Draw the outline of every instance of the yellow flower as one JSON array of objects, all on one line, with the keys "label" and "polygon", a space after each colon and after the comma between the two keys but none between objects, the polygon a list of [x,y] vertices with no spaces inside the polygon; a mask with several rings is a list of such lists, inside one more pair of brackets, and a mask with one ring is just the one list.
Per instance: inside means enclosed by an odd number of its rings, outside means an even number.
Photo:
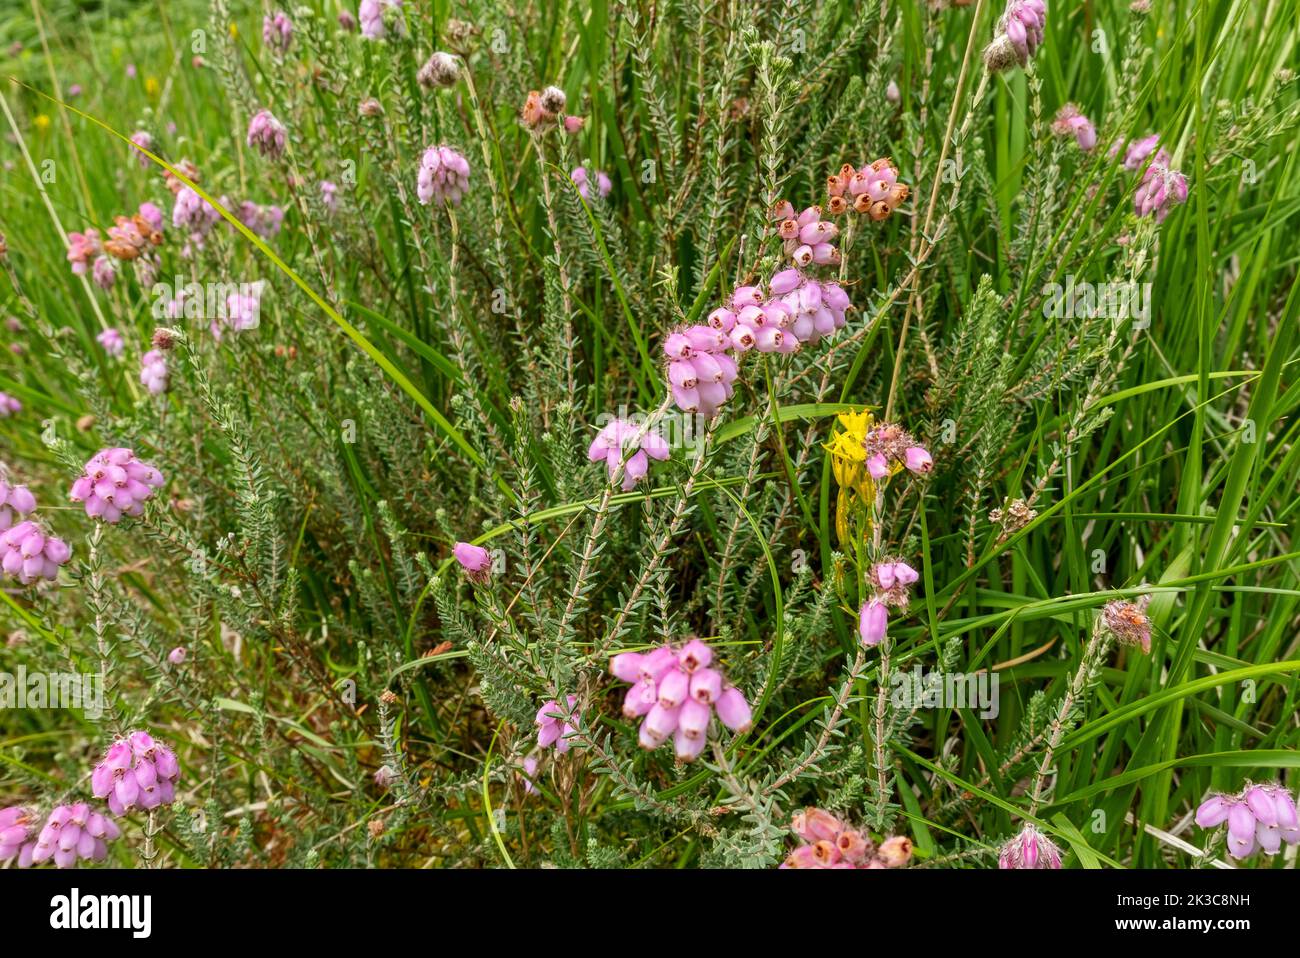
[{"label": "yellow flower", "polygon": [[842,413],[836,417],[841,428],[824,447],[831,456],[832,470],[839,488],[836,505],[836,530],[839,541],[845,545],[853,540],[850,524],[851,516],[863,511],[860,507],[874,500],[875,486],[865,468],[866,454],[864,442],[867,433],[874,424],[874,418],[868,410],[854,413]]},{"label": "yellow flower", "polygon": [[48,115],[40,114],[34,118],[34,124],[38,131],[44,132],[49,128],[51,121]]},{"label": "yellow flower", "polygon": [[229,34],[232,39],[238,38],[238,28],[236,23],[232,21],[229,27]]},{"label": "yellow flower", "polygon": [[159,81],[155,77],[151,76],[146,78],[145,83],[145,92],[149,97],[154,98],[158,96],[160,89]]}]

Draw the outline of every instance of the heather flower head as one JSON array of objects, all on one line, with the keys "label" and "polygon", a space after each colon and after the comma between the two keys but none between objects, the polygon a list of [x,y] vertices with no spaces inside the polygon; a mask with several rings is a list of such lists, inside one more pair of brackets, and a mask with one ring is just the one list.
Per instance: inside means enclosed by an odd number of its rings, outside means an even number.
[{"label": "heather flower head", "polygon": [[1044,0],[1011,0],[997,25],[994,39],[984,51],[984,61],[989,72],[999,72],[1015,65],[1025,66],[1043,40],[1046,17],[1046,5]]},{"label": "heather flower head", "polygon": [[114,358],[120,358],[125,350],[125,342],[120,332],[115,328],[110,327],[97,334],[96,339],[108,355]]},{"label": "heather flower head", "polygon": [[179,777],[179,763],[171,749],[142,731],[136,731],[112,744],[101,761],[96,765],[91,775],[92,795],[105,800],[115,815],[121,816],[134,809],[151,810],[173,802],[175,797],[175,785]]},{"label": "heather flower head", "polygon": [[390,27],[397,36],[405,36],[405,23],[402,11],[402,0],[361,0],[358,12],[362,36],[371,40],[383,39]]},{"label": "heather flower head", "polygon": [[162,244],[162,235],[143,214],[138,213],[132,217],[116,216],[114,225],[107,230],[107,237],[103,245],[104,251],[116,258],[124,260],[134,260],[149,253],[152,248]]},{"label": "heather flower head", "polygon": [[280,231],[284,216],[284,210],[276,205],[263,206],[249,201],[244,201],[239,207],[239,219],[250,230],[262,238],[268,240],[274,238]]},{"label": "heather flower head", "polygon": [[338,14],[337,20],[341,29],[347,32],[355,32],[358,26],[356,18],[350,11],[345,9]]},{"label": "heather flower head", "polygon": [[652,751],[672,739],[678,761],[689,762],[697,758],[705,747],[711,718],[715,712],[721,723],[734,732],[743,733],[752,726],[752,714],[748,701],[740,690],[729,683],[714,662],[712,649],[700,639],[693,638],[677,646],[663,645],[646,652],[625,652],[614,655],[610,662],[610,674],[632,685],[624,697],[623,712],[628,719],[640,718],[639,743]]},{"label": "heather flower head", "polygon": [[802,268],[814,265],[838,265],[841,259],[839,249],[832,244],[838,236],[839,228],[834,223],[822,219],[823,208],[814,205],[807,208],[795,216],[784,218],[779,224],[777,230],[783,242],[784,252],[796,266]]},{"label": "heather flower head", "polygon": [[173,227],[188,230],[192,239],[200,242],[220,216],[216,209],[191,188],[186,185],[176,192],[172,216]]},{"label": "heather flower head", "polygon": [[382,765],[373,773],[373,779],[377,787],[387,790],[397,778],[396,772],[389,765]]},{"label": "heather flower head", "polygon": [[1121,644],[1140,647],[1144,653],[1149,653],[1151,648],[1151,622],[1146,610],[1150,597],[1142,596],[1137,601],[1113,600],[1103,606],[1101,614],[1101,623]]},{"label": "heather flower head", "polygon": [[238,291],[228,295],[218,317],[211,322],[210,331],[219,341],[226,330],[237,333],[257,328],[260,324],[260,314],[261,300],[266,282],[259,280]]},{"label": "heather flower head", "polygon": [[36,507],[35,497],[25,485],[12,486],[0,478],[0,532],[6,531],[12,527],[15,521],[22,519],[34,511]]},{"label": "heather flower head", "polygon": [[1213,794],[1206,798],[1196,811],[1195,820],[1198,826],[1209,829],[1227,822],[1227,846],[1229,854],[1238,859],[1243,859],[1261,850],[1270,857],[1278,852],[1283,842],[1292,845],[1300,844],[1300,824],[1295,797],[1284,785],[1276,784],[1259,785],[1248,783],[1237,795]]},{"label": "heather flower head", "polygon": [[851,305],[846,292],[837,283],[818,281],[797,268],[781,270],[770,279],[767,296],[760,287],[745,285],[735,288],[727,305],[714,310],[707,318],[707,324],[685,328],[668,336],[663,346],[669,360],[668,377],[673,400],[682,410],[712,417],[733,394],[738,369],[736,356],[752,349],[760,352],[791,353],[805,343],[815,343],[846,325],[846,311]]},{"label": "heather flower head", "polygon": [[105,290],[111,289],[115,283],[117,272],[112,260],[107,256],[100,255],[96,258],[92,267],[92,278],[96,285]]},{"label": "heather flower head", "polygon": [[34,841],[24,844],[19,855],[19,868],[51,861],[59,868],[73,867],[78,861],[104,861],[107,857],[107,842],[120,838],[121,831],[112,819],[100,812],[92,810],[88,803],[57,805],[50,813]]},{"label": "heather flower head", "polygon": [[[590,202],[592,198],[591,193],[591,182],[587,169],[582,166],[578,166],[571,172],[570,177],[583,199]],[[595,178],[596,193],[602,200],[612,191],[612,182],[607,174],[603,171],[597,171]]]},{"label": "heather flower head", "polygon": [[1097,135],[1095,127],[1087,117],[1083,115],[1075,104],[1068,103],[1058,111],[1052,126],[1053,132],[1061,136],[1073,136],[1080,148],[1086,152],[1096,147]]},{"label": "heather flower head", "polygon": [[883,600],[876,596],[863,603],[859,613],[859,635],[862,645],[869,648],[877,646],[887,637],[888,617],[888,608]]},{"label": "heather flower head", "polygon": [[554,86],[549,86],[540,92],[535,90],[530,91],[521,112],[521,120],[526,128],[539,132],[546,130],[558,123],[567,105],[567,96],[561,88]]},{"label": "heather flower head", "polygon": [[[18,857],[36,831],[36,814],[30,809],[20,806],[0,807],[0,862],[5,862]],[[30,851],[27,862],[30,864]]]},{"label": "heather flower head", "polygon": [[168,370],[164,353],[157,349],[151,349],[142,356],[142,368],[140,376],[140,380],[151,395],[158,395],[166,391],[168,384]]},{"label": "heather flower head", "polygon": [[123,515],[138,516],[143,513],[143,505],[164,482],[162,474],[152,466],[137,459],[132,450],[120,447],[104,448],[86,462],[83,473],[73,484],[69,497],[74,502],[84,502],[87,515],[110,523],[117,523]]},{"label": "heather flower head", "polygon": [[456,561],[462,568],[470,579],[477,582],[485,582],[491,570],[491,555],[487,549],[467,542],[457,542],[453,549],[453,555]]},{"label": "heather flower head", "polygon": [[441,51],[432,54],[417,73],[417,79],[421,86],[427,89],[446,88],[454,86],[458,82],[460,69],[457,58],[452,54]]},{"label": "heather flower head", "polygon": [[170,664],[174,666],[180,666],[186,661],[188,653],[186,648],[182,646],[174,647],[169,653],[167,657]]},{"label": "heather flower head", "polygon": [[284,152],[287,140],[285,128],[268,109],[260,109],[251,119],[248,127],[247,144],[257,149],[259,153],[273,160],[280,158]]},{"label": "heather flower head", "polygon": [[37,521],[28,519],[13,525],[0,534],[0,570],[24,585],[29,585],[41,579],[55,582],[60,566],[67,562],[71,554],[71,549],[63,540],[49,534]]},{"label": "heather flower head", "polygon": [[999,869],[1059,869],[1061,865],[1061,856],[1059,848],[1049,839],[1040,833],[1032,823],[1027,823],[1019,834],[1004,844],[999,855]]},{"label": "heather flower head", "polygon": [[[884,220],[908,198],[911,188],[898,180],[899,171],[889,158],[882,157],[858,169],[847,163],[827,180],[828,206],[831,215],[838,215],[851,208],[877,222]],[[783,237],[791,229],[784,221],[781,227]],[[800,238],[807,234],[807,227],[801,227]]]},{"label": "heather flower head", "polygon": [[72,232],[68,234],[68,247],[66,257],[71,266],[72,273],[79,276],[86,274],[92,261],[100,254],[102,247],[98,230],[89,227],[83,232]]},{"label": "heather flower head", "polygon": [[0,390],[0,418],[7,418],[18,413],[22,410],[22,404],[18,399]]},{"label": "heather flower head", "polygon": [[903,867],[911,858],[912,842],[904,836],[891,836],[877,847],[866,830],[855,828],[823,809],[808,807],[795,814],[789,827],[804,844],[795,848],[778,868],[783,869],[874,869]]},{"label": "heather flower head", "polygon": [[927,449],[916,441],[912,435],[898,425],[890,423],[880,423],[865,433],[863,440],[866,470],[874,482],[885,479],[905,469],[919,475],[928,474],[933,468],[933,461]]},{"label": "heather flower head", "polygon": [[1162,223],[1175,206],[1185,202],[1188,194],[1188,188],[1185,176],[1180,172],[1168,169],[1158,158],[1146,170],[1134,197],[1135,211],[1138,217],[1153,215],[1157,223]]},{"label": "heather flower head", "polygon": [[282,56],[287,53],[292,42],[293,32],[293,24],[287,15],[282,11],[277,10],[271,15],[264,16],[263,21],[262,35],[264,44],[277,54]]},{"label": "heather flower head", "polygon": [[[137,218],[143,221],[143,225],[147,226],[149,233],[161,233],[164,227],[165,215],[160,207],[150,201],[144,201],[138,208]],[[150,241],[158,245],[162,238],[155,242],[150,234]]]},{"label": "heather flower head", "polygon": [[463,155],[448,146],[428,147],[422,157],[417,182],[417,193],[421,204],[427,205],[435,200],[455,206],[459,206],[464,195],[468,191],[469,163]]},{"label": "heather flower head", "polygon": [[148,168],[150,164],[150,159],[143,151],[152,151],[154,145],[152,136],[146,131],[138,130],[131,135],[130,140],[136,149],[136,157],[139,164],[142,168]]},{"label": "heather flower head", "polygon": [[589,446],[588,457],[591,462],[605,462],[611,483],[622,465],[623,470],[621,483],[623,491],[631,491],[640,480],[647,475],[650,459],[665,461],[670,457],[670,450],[665,440],[657,433],[629,421],[616,418],[602,428]]},{"label": "heather flower head", "polygon": [[538,711],[535,720],[537,728],[537,745],[542,748],[554,747],[556,752],[562,754],[567,752],[570,747],[569,737],[576,731],[575,727],[577,698],[569,694],[566,698],[566,706],[562,708],[555,699],[546,701]]}]

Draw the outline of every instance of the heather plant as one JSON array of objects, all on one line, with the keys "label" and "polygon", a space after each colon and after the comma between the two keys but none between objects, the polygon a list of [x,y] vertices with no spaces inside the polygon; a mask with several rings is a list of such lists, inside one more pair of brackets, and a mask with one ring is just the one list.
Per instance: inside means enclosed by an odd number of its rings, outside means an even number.
[{"label": "heather plant", "polygon": [[[750,3],[235,2],[112,2],[81,20],[57,5],[0,13],[0,319],[0,866],[1002,868],[1295,867],[1300,654],[1300,296],[1297,292],[1297,4],[1170,0]],[[18,694],[24,676],[95,675],[102,710]],[[920,669],[923,695],[896,694]]]}]

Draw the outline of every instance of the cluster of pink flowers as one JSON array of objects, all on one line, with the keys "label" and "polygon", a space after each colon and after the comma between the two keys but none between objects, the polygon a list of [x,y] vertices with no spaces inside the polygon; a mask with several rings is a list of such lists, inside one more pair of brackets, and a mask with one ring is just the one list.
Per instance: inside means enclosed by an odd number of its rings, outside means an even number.
[{"label": "cluster of pink flowers", "polygon": [[82,475],[73,484],[69,496],[73,502],[84,502],[87,515],[111,523],[117,523],[123,515],[138,516],[142,514],[144,504],[164,482],[160,472],[152,466],[137,459],[132,450],[120,447],[104,448],[87,462]]},{"label": "cluster of pink flowers", "polygon": [[554,747],[557,753],[564,754],[570,749],[569,737],[576,731],[573,724],[577,700],[575,695],[567,695],[566,700],[566,707],[562,709],[555,699],[546,701],[538,711],[535,720],[537,728],[537,745],[542,748]]},{"label": "cluster of pink flowers", "polygon": [[280,55],[286,54],[292,42],[293,32],[293,24],[284,12],[278,10],[272,15],[264,16],[262,34],[264,43],[276,53]]},{"label": "cluster of pink flowers", "polygon": [[151,349],[145,353],[142,359],[142,366],[140,378],[141,383],[145,386],[151,395],[158,395],[166,391],[168,384],[168,372],[165,354],[161,350]]},{"label": "cluster of pink flowers", "polygon": [[261,109],[250,120],[247,135],[247,145],[254,147],[263,155],[273,160],[279,159],[284,152],[287,140],[285,128],[268,109]]},{"label": "cluster of pink flowers", "polygon": [[120,830],[114,821],[100,812],[92,811],[87,803],[57,805],[50,813],[44,825],[33,839],[35,820],[32,811],[21,807],[0,809],[0,862],[16,857],[18,867],[25,868],[51,860],[60,868],[73,867],[78,860],[103,861],[107,856],[107,842],[120,837]]},{"label": "cluster of pink flowers", "polygon": [[752,723],[751,709],[743,693],[727,681],[721,671],[712,667],[713,651],[704,641],[694,637],[679,647],[659,646],[646,653],[624,652],[611,657],[610,671],[616,678],[632,684],[624,699],[623,714],[630,719],[642,718],[639,734],[640,745],[655,750],[672,736],[677,759],[692,762],[704,749],[711,717],[715,710],[723,725],[737,733],[747,732]]},{"label": "cluster of pink flowers", "polygon": [[36,506],[35,497],[25,485],[12,486],[0,478],[0,532],[6,531],[12,527],[15,519],[22,519],[35,510]]},{"label": "cluster of pink flowers", "polygon": [[1046,19],[1046,0],[1009,0],[1006,10],[997,23],[994,39],[984,51],[984,60],[987,68],[992,72],[998,72],[1016,64],[1024,66],[1043,42]]},{"label": "cluster of pink flowers", "polygon": [[46,534],[38,523],[32,520],[23,520],[0,534],[0,568],[26,586],[39,579],[54,581],[57,577],[59,567],[68,561],[72,550],[62,539]]},{"label": "cluster of pink flowers", "polygon": [[125,342],[120,332],[115,328],[107,328],[95,336],[97,341],[109,356],[119,359],[125,352]]},{"label": "cluster of pink flowers", "polygon": [[806,267],[812,264],[823,265],[839,265],[841,252],[832,243],[838,237],[839,227],[829,221],[822,219],[822,209],[818,206],[811,206],[796,215],[792,205],[787,201],[782,201],[772,209],[772,218],[779,220],[778,235],[782,238],[785,252],[798,267]]},{"label": "cluster of pink flowers", "polygon": [[[857,170],[850,164],[843,165],[839,172],[828,177],[828,210],[833,216],[846,212],[850,205],[856,212],[868,215],[875,222],[883,221],[908,198],[910,187],[898,181],[898,170],[889,158],[881,157]],[[789,222],[794,213],[789,203],[780,203],[773,211],[774,216],[783,220],[780,229],[782,237],[795,231]],[[814,211],[819,219],[820,210],[814,206],[795,219],[797,224]],[[799,226],[799,232],[804,233],[804,226]]]},{"label": "cluster of pink flowers", "polygon": [[[591,462],[605,461],[609,477],[612,482],[620,465],[623,464],[622,491],[630,491],[647,474],[651,458],[661,461],[667,460],[671,454],[668,445],[662,436],[626,420],[616,418],[602,428],[589,446],[588,457]],[[625,451],[630,451],[632,441],[637,443],[635,452],[624,462]]]},{"label": "cluster of pink flowers", "polygon": [[396,35],[401,36],[405,34],[405,24],[401,12],[402,0],[361,0],[358,13],[362,35],[368,39],[382,39],[387,34],[384,17],[385,11],[390,9],[398,11],[391,19],[391,24]]},{"label": "cluster of pink flowers", "polygon": [[[30,838],[35,826],[35,814],[29,809],[21,806],[0,807],[0,862],[8,861],[19,855]],[[30,864],[31,852],[27,853],[27,864]]]},{"label": "cluster of pink flowers", "polygon": [[1187,202],[1188,188],[1186,177],[1181,172],[1170,169],[1171,157],[1168,151],[1161,147],[1159,134],[1152,134],[1126,145],[1123,141],[1116,141],[1108,152],[1112,159],[1124,149],[1123,168],[1132,173],[1147,164],[1134,197],[1135,212],[1138,217],[1153,215],[1158,223],[1162,223],[1175,206]]},{"label": "cluster of pink flowers", "polygon": [[78,276],[85,275],[91,264],[100,254],[102,250],[99,232],[93,228],[88,228],[83,232],[72,232],[68,234],[68,247],[66,257],[70,264],[72,273]]},{"label": "cluster of pink flowers", "polygon": [[469,165],[465,157],[450,147],[443,145],[429,148],[423,154],[417,179],[417,191],[420,204],[427,205],[435,199],[459,207],[463,196],[468,189]]},{"label": "cluster of pink flowers", "polygon": [[793,817],[790,829],[805,843],[794,849],[778,868],[786,869],[882,869],[903,867],[911,859],[913,848],[911,840],[904,836],[891,836],[876,846],[866,831],[852,828],[831,813],[815,808],[805,808]]},{"label": "cluster of pink flowers", "polygon": [[16,414],[22,410],[22,404],[18,399],[0,390],[0,418],[7,418],[12,415]]},{"label": "cluster of pink flowers", "polygon": [[214,338],[220,341],[224,331],[238,333],[257,328],[260,324],[260,307],[265,281],[260,280],[249,285],[246,289],[228,295],[218,316],[211,321],[209,329]]},{"label": "cluster of pink flowers", "polygon": [[453,556],[471,580],[477,582],[485,582],[491,570],[491,555],[487,549],[467,542],[456,542],[453,548]]},{"label": "cluster of pink flowers", "polygon": [[113,814],[120,816],[133,809],[151,810],[173,802],[175,785],[179,777],[179,763],[172,750],[143,731],[136,731],[111,745],[103,760],[95,766],[91,777],[92,793],[96,798],[105,799]]},{"label": "cluster of pink flowers", "polygon": [[1168,168],[1157,161],[1148,166],[1143,176],[1134,198],[1136,214],[1140,217],[1153,215],[1157,223],[1162,223],[1175,206],[1186,202],[1188,189],[1186,177],[1180,172]]},{"label": "cluster of pink flowers", "polygon": [[1062,866],[1060,849],[1049,839],[1038,831],[1031,822],[1025,825],[1022,831],[1003,845],[999,855],[999,869],[1058,869]]},{"label": "cluster of pink flowers", "polygon": [[1095,126],[1073,103],[1067,103],[1058,112],[1052,126],[1053,132],[1061,136],[1073,136],[1081,149],[1086,152],[1090,151],[1096,146],[1097,134]]},{"label": "cluster of pink flowers", "polygon": [[173,226],[188,230],[191,243],[200,246],[214,223],[221,217],[218,211],[189,186],[183,186],[176,192],[172,218]]},{"label": "cluster of pink flowers", "polygon": [[137,160],[140,166],[147,169],[151,163],[150,159],[143,151],[152,151],[153,147],[153,138],[147,131],[139,130],[131,135],[130,140],[133,145],[137,148],[136,155]]},{"label": "cluster of pink flowers", "polygon": [[900,560],[878,562],[873,566],[869,579],[874,594],[861,607],[859,617],[859,635],[864,646],[873,647],[880,644],[887,635],[889,607],[905,609],[910,601],[910,586],[918,580],[919,575],[910,565]]},{"label": "cluster of pink flowers", "polygon": [[[571,172],[570,177],[583,199],[590,202],[592,198],[591,191],[591,182],[590,175],[584,166],[578,166]],[[597,171],[595,175],[596,195],[603,200],[612,191],[612,182],[607,174],[603,171]]]},{"label": "cluster of pink flowers", "polygon": [[107,290],[111,289],[115,283],[117,271],[111,258],[101,255],[96,258],[92,267],[92,281],[102,289]]},{"label": "cluster of pink flowers", "polygon": [[867,432],[864,441],[866,456],[866,469],[873,480],[879,481],[904,468],[916,474],[927,474],[933,469],[933,460],[927,449],[921,445],[906,431],[896,424],[882,423]]},{"label": "cluster of pink flowers", "polygon": [[847,295],[837,283],[818,281],[793,268],[775,273],[769,284],[770,299],[756,286],[739,286],[733,293],[728,305],[714,310],[708,317],[708,325],[695,325],[668,335],[663,346],[669,360],[668,377],[674,401],[681,409],[711,417],[732,396],[738,372],[736,360],[730,353],[742,353],[752,349],[762,352],[789,353],[843,327],[850,303]]},{"label": "cluster of pink flowers", "polygon": [[285,211],[277,205],[264,206],[245,200],[240,206],[238,215],[241,222],[253,232],[264,239],[273,239],[280,231]]},{"label": "cluster of pink flowers", "polygon": [[1203,828],[1213,828],[1226,821],[1228,854],[1241,860],[1260,850],[1271,856],[1278,852],[1282,842],[1292,845],[1300,844],[1300,825],[1295,798],[1285,786],[1276,784],[1258,785],[1249,784],[1236,796],[1213,794],[1199,806],[1195,816],[1196,823]]},{"label": "cluster of pink flowers", "polygon": [[36,521],[28,518],[36,508],[35,496],[23,485],[12,486],[0,479],[0,568],[6,574],[15,578],[25,586],[39,579],[55,581],[60,567],[70,559],[71,549],[62,539],[51,535]]}]

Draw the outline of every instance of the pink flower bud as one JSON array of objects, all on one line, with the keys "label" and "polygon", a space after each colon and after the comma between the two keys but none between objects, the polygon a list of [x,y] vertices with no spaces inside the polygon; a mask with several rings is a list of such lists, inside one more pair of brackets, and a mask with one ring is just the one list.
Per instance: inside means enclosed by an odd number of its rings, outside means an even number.
[{"label": "pink flower bud", "polygon": [[904,460],[906,468],[914,473],[921,474],[929,473],[933,467],[933,461],[929,452],[921,446],[911,446],[904,451]]},{"label": "pink flower bud", "polygon": [[641,652],[623,652],[613,656],[610,661],[610,673],[622,681],[633,683],[639,681],[641,677],[640,672],[644,657]]},{"label": "pink flower bud", "polygon": [[880,644],[887,635],[888,613],[887,609],[883,602],[874,598],[863,604],[860,611],[859,632],[863,646],[872,647]]},{"label": "pink flower bud", "polygon": [[666,672],[660,680],[658,687],[658,700],[660,705],[667,709],[676,709],[687,699],[691,686],[691,677],[679,668],[673,668]]},{"label": "pink flower bud", "polygon": [[743,693],[735,686],[728,686],[722,692],[714,704],[720,721],[729,729],[738,733],[743,733],[749,730],[752,724],[752,714],[751,709]]},{"label": "pink flower bud", "polygon": [[722,693],[722,677],[719,672],[711,668],[700,668],[690,677],[690,697],[695,701],[706,704],[710,704],[717,701]]}]

